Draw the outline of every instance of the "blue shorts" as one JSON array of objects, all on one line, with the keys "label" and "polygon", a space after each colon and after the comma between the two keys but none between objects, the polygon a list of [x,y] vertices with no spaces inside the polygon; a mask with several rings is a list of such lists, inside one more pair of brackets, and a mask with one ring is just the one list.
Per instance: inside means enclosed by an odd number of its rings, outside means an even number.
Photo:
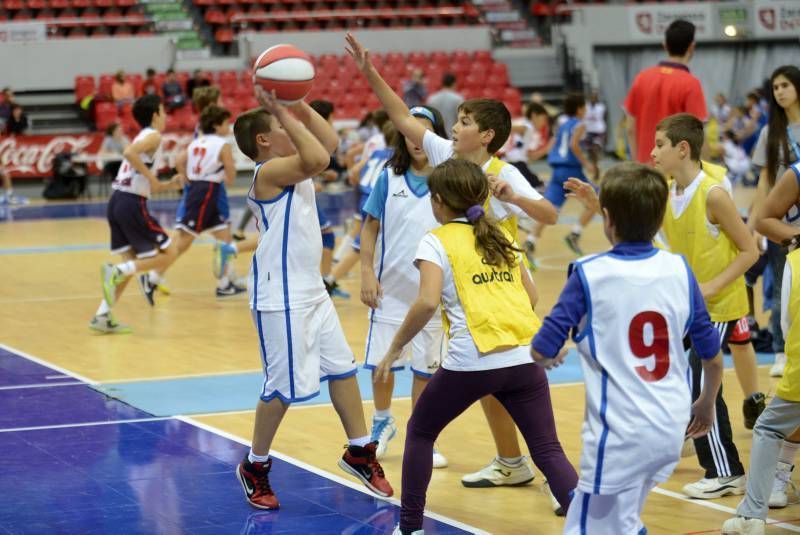
[{"label": "blue shorts", "polygon": [[572,177],[577,178],[589,184],[589,182],[581,167],[563,166],[556,166],[552,168],[552,176],[544,193],[544,197],[557,208],[561,209],[566,199],[564,185],[568,178]]},{"label": "blue shorts", "polygon": [[215,231],[222,230],[228,227],[230,217],[228,200],[226,190],[223,183],[199,181],[190,181],[179,204],[176,217],[176,227],[196,236],[205,231]]},{"label": "blue shorts", "polygon": [[111,233],[111,251],[115,254],[121,254],[132,250],[138,258],[143,258],[155,256],[159,249],[166,249],[170,243],[170,238],[158,221],[149,211],[146,198],[132,193],[114,190],[107,205],[107,218]]},{"label": "blue shorts", "polygon": [[320,228],[323,233],[330,231],[332,225],[330,221],[326,217],[318,203],[317,206],[317,212]]}]

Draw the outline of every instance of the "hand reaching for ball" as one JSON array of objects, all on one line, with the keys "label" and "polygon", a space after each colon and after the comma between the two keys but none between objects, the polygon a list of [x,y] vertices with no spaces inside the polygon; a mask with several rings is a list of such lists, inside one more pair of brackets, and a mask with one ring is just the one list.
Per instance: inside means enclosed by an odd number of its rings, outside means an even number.
[{"label": "hand reaching for ball", "polygon": [[278,114],[281,110],[285,110],[285,107],[278,101],[274,90],[268,93],[264,88],[259,85],[255,85],[254,88],[255,96],[260,105],[268,112],[274,115]]},{"label": "hand reaching for ball", "polygon": [[348,32],[346,35],[346,40],[349,47],[346,47],[346,51],[355,61],[358,68],[363,72],[364,72],[370,67],[371,63],[369,55],[369,50],[363,47],[363,46],[355,37],[352,33]]}]

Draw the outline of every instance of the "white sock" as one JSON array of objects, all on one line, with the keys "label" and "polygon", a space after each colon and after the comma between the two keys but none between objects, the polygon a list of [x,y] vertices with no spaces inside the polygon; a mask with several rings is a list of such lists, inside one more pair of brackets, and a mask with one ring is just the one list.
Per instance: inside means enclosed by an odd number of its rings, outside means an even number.
[{"label": "white sock", "polygon": [[363,447],[370,443],[370,437],[371,436],[367,435],[362,437],[351,439],[349,439],[349,445],[354,446]]},{"label": "white sock", "polygon": [[497,456],[497,459],[503,464],[510,466],[517,466],[522,462],[523,458],[522,456],[514,457],[505,457]]},{"label": "white sock", "polygon": [[110,312],[111,308],[105,299],[103,299],[100,304],[96,312],[96,315],[102,315],[106,314]]},{"label": "white sock", "polygon": [[218,284],[217,288],[222,290],[228,287],[230,283],[230,278],[226,275],[224,275],[218,280]]},{"label": "white sock", "polygon": [[136,268],[134,260],[130,260],[125,262],[117,264],[115,267],[124,275],[128,276],[132,275],[136,273]]},{"label": "white sock", "polygon": [[335,251],[333,257],[333,262],[339,262],[346,251],[350,249],[353,243],[353,238],[348,234],[343,237],[338,247]]},{"label": "white sock", "polygon": [[265,454],[267,455],[261,456],[255,455],[251,449],[249,453],[248,454],[248,461],[251,463],[259,462],[260,463],[264,463],[268,461],[269,457],[269,453]]},{"label": "white sock", "polygon": [[148,278],[151,284],[155,285],[159,283],[163,280],[162,276],[157,272],[154,270],[150,270],[148,274]]},{"label": "white sock", "polygon": [[795,457],[798,449],[800,449],[800,443],[791,442],[786,440],[784,440],[781,448],[778,460],[793,466]]},{"label": "white sock", "polygon": [[323,276],[323,280],[329,284],[334,284],[336,281],[336,279],[330,274]]},{"label": "white sock", "polygon": [[374,413],[374,418],[379,419],[387,419],[391,417],[391,409],[387,409],[383,410],[375,410]]},{"label": "white sock", "polygon": [[575,224],[572,228],[572,233],[577,235],[581,235],[583,227],[579,224]]},{"label": "white sock", "polygon": [[239,253],[237,244],[235,242],[231,242],[228,244],[234,251],[234,255],[237,256],[238,256],[238,252]]}]

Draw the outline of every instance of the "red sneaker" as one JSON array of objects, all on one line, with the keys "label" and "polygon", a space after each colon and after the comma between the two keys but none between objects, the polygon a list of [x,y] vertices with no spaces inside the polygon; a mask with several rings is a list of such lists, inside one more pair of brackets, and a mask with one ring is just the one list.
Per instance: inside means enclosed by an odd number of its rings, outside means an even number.
[{"label": "red sneaker", "polygon": [[244,489],[248,501],[252,506],[262,509],[277,509],[280,507],[277,498],[270,487],[269,478],[269,472],[271,468],[271,458],[265,463],[250,463],[246,457],[237,467],[236,474]]},{"label": "red sneaker", "polygon": [[393,495],[393,490],[390,484],[384,476],[384,472],[376,457],[377,442],[372,442],[363,447],[349,445],[338,464],[346,472],[356,477],[364,483],[371,491],[380,496],[385,497],[389,497]]}]

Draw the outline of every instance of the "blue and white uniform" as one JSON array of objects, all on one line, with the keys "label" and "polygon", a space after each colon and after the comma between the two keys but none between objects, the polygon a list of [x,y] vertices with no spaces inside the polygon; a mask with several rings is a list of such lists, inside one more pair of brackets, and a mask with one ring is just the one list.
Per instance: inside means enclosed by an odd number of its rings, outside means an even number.
[{"label": "blue and white uniform", "polygon": [[[288,403],[312,398],[319,393],[320,381],[348,377],[356,374],[355,358],[347,343],[332,302],[325,289],[319,269],[322,251],[322,239],[317,216],[313,180],[309,178],[285,189],[273,199],[256,199],[252,185],[246,202],[256,217],[259,234],[258,245],[252,261],[248,282],[250,305],[258,335],[265,376],[260,399],[267,401],[277,397]],[[255,171],[256,177],[261,165],[257,164]]]},{"label": "blue and white uniform", "polygon": [[[154,257],[160,249],[165,249],[170,245],[171,240],[156,218],[150,213],[147,204],[151,191],[149,180],[133,168],[126,158],[121,165],[112,186],[112,193],[107,206],[107,218],[111,233],[111,253],[119,254],[133,250],[138,258]],[[152,170],[161,159],[161,149],[160,145],[153,154],[140,153],[139,157],[144,165]],[[135,143],[154,133],[159,133],[155,129],[148,127],[141,130],[132,142]]]},{"label": "blue and white uniform", "polygon": [[[377,308],[369,311],[369,327],[366,344],[365,368],[374,369],[384,357],[398,328],[402,323],[419,290],[419,274],[414,262],[416,252],[422,238],[431,230],[439,226],[432,213],[427,177],[417,176],[409,170],[403,175],[399,175],[389,168],[384,168],[363,208],[365,213],[380,221],[380,229],[376,242],[374,262],[374,271],[384,294]],[[425,328],[405,347],[403,355],[392,369],[402,370],[409,361],[414,374],[429,378],[440,365],[445,345],[441,317],[438,311]]]},{"label": "blue and white uniform", "polygon": [[187,150],[187,177],[189,181],[177,210],[176,219],[176,227],[195,236],[206,231],[214,232],[227,228],[230,222],[229,204],[224,186],[225,174],[224,166],[220,158],[221,151],[227,143],[226,139],[214,134],[207,134],[192,141]]},{"label": "blue and white uniform", "polygon": [[571,148],[571,141],[575,130],[582,121],[576,117],[568,117],[558,128],[555,138],[555,143],[548,154],[548,163],[552,169],[552,175],[544,195],[556,208],[562,207],[566,199],[563,185],[568,178],[573,177],[588,182],[588,178],[584,175],[581,162]]},{"label": "blue and white uniform", "polygon": [[622,243],[605,253],[578,260],[558,302],[533,341],[533,348],[544,356],[553,358],[566,340],[570,328],[576,327],[573,336],[578,345],[586,387],[586,414],[582,432],[583,445],[578,486],[568,513],[564,533],[573,534],[589,533],[631,535],[642,532],[643,527],[639,516],[647,495],[654,485],[667,480],[678,463],[691,408],[688,358],[684,350],[684,337],[688,335],[701,358],[714,358],[720,349],[719,336],[711,323],[697,282],[682,257],[655,248],[649,243]]}]

